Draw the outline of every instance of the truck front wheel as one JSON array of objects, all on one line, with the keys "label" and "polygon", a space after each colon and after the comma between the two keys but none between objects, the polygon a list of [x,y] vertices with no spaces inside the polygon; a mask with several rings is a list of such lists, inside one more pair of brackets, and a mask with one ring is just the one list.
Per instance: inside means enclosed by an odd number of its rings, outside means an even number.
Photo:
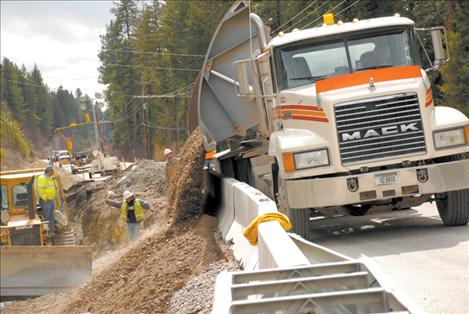
[{"label": "truck front wheel", "polygon": [[[452,191],[444,193],[436,194],[436,202],[438,211],[441,218],[445,226],[455,226],[466,225],[469,220],[469,189],[463,189],[465,190]],[[464,159],[464,155],[458,155],[456,156],[450,156],[445,158],[445,161],[454,161]]]},{"label": "truck front wheel", "polygon": [[295,233],[299,235],[305,239],[308,239],[309,234],[310,220],[310,209],[305,209],[287,209],[285,213],[289,218],[292,225],[292,230],[289,232]]},{"label": "truck front wheel", "polygon": [[466,225],[469,220],[469,190],[465,189],[467,190],[452,191],[435,195],[437,199],[436,203],[439,214],[444,224],[448,226],[455,226]]},{"label": "truck front wheel", "polygon": [[310,209],[306,208],[292,209],[288,207],[286,198],[286,194],[285,185],[283,180],[273,168],[273,176],[276,183],[278,183],[274,187],[274,192],[276,204],[279,211],[282,212],[288,216],[290,220],[293,229],[289,232],[295,233],[299,235],[305,239],[308,239],[310,223]]}]

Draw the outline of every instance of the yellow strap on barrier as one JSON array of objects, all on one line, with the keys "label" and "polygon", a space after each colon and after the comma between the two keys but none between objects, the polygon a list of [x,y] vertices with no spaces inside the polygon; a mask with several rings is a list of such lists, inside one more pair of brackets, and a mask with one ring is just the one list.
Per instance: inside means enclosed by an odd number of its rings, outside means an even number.
[{"label": "yellow strap on barrier", "polygon": [[273,213],[268,213],[258,217],[253,220],[243,231],[244,237],[248,240],[251,245],[256,245],[258,240],[258,227],[260,223],[265,222],[274,221],[278,221],[283,228],[287,231],[291,229],[292,226],[288,217],[282,213],[278,212]]}]

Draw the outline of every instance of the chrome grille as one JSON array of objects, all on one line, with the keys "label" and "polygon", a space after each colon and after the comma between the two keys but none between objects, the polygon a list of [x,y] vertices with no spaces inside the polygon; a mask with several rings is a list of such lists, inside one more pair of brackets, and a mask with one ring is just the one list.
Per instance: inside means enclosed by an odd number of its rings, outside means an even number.
[{"label": "chrome grille", "polygon": [[403,155],[423,153],[426,149],[421,115],[417,93],[408,93],[338,104],[334,106],[341,159],[343,164],[346,164]]}]

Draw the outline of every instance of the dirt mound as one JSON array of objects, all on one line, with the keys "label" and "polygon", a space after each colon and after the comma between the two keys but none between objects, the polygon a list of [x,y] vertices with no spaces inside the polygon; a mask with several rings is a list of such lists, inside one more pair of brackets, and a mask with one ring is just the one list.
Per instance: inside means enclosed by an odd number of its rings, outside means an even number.
[{"label": "dirt mound", "polygon": [[157,162],[150,160],[143,160],[137,164],[133,166],[113,185],[112,190],[120,195],[121,195],[124,190],[130,189],[143,194],[148,191],[152,193],[164,193],[166,186],[166,167],[164,162]]},{"label": "dirt mound", "polygon": [[70,304],[63,312],[68,313],[86,312],[101,313],[166,313],[167,303],[174,290],[183,286],[187,279],[203,257],[206,241],[202,238],[191,232],[181,234],[170,232],[158,234],[137,246],[112,266],[104,271],[86,286],[80,290],[75,301]]},{"label": "dirt mound", "polygon": [[176,167],[175,173],[171,179],[168,189],[168,212],[171,222],[178,223],[199,215],[204,211],[204,202],[202,193],[203,183],[203,168],[205,159],[203,146],[199,129],[196,129],[188,139],[180,152]]}]

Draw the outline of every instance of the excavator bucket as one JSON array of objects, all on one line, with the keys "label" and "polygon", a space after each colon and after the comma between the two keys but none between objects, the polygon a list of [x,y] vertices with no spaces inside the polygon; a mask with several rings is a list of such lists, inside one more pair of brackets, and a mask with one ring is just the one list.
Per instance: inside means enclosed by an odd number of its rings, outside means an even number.
[{"label": "excavator bucket", "polygon": [[92,266],[92,247],[33,246],[5,246],[0,248],[0,293],[1,297],[38,296],[54,292],[60,292],[80,286],[91,276]]}]

